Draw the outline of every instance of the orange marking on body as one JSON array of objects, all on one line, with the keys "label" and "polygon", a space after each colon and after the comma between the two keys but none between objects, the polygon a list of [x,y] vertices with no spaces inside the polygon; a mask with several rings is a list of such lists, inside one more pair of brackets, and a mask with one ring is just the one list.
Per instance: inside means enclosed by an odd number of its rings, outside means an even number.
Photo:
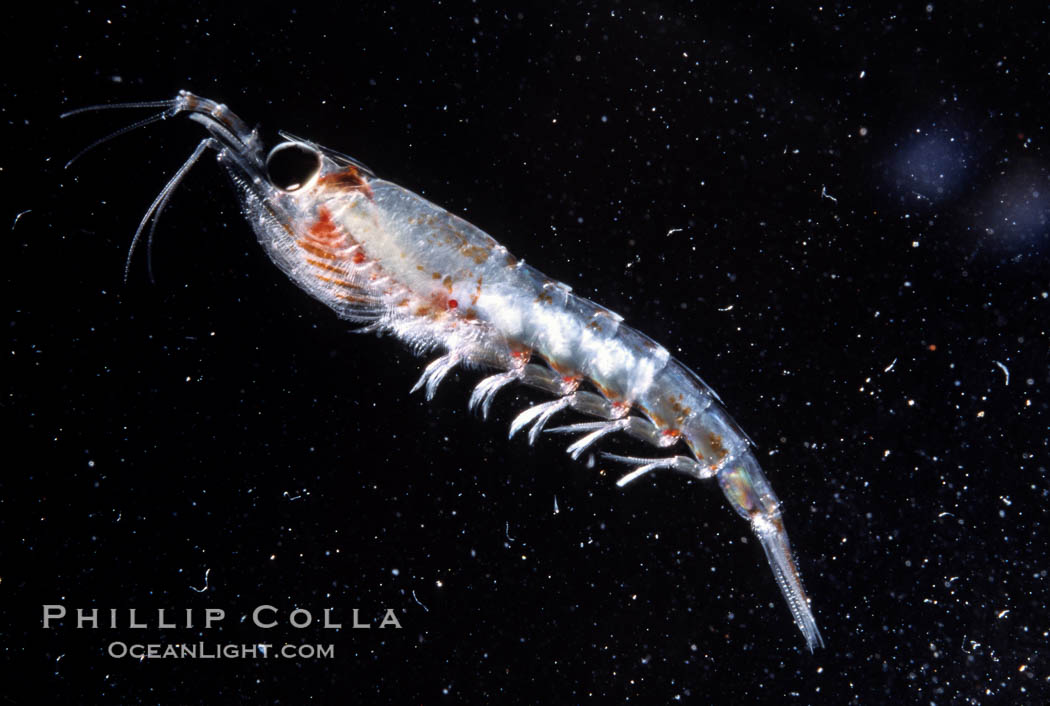
[{"label": "orange marking on body", "polygon": [[327,282],[349,289],[361,290],[360,286],[349,281],[326,276],[325,275],[315,274],[315,277],[323,281]]},{"label": "orange marking on body", "polygon": [[333,171],[321,176],[318,181],[322,184],[329,186],[340,186],[357,187],[362,186],[364,182],[357,168],[349,164],[345,169],[338,171]]},{"label": "orange marking on body", "polygon": [[545,357],[548,364],[555,372],[564,377],[570,377],[576,380],[580,378],[578,372],[567,366],[563,365],[556,361]]},{"label": "orange marking on body", "polygon": [[336,293],[334,296],[339,299],[356,303],[374,304],[374,301],[365,297],[362,297],[348,294]]},{"label": "orange marking on body", "polygon": [[723,458],[727,452],[724,446],[722,436],[711,431],[708,438],[709,443],[712,449],[718,456],[718,458]]},{"label": "orange marking on body", "polygon": [[642,410],[658,428],[669,427],[667,420],[657,413],[647,408],[642,408]]},{"label": "orange marking on body", "polygon": [[458,301],[454,299],[449,299],[447,303],[448,308],[451,309],[456,309],[458,306]]},{"label": "orange marking on body", "polygon": [[553,304],[553,298],[546,292],[542,292],[535,297],[534,303],[546,304],[549,305]]},{"label": "orange marking on body", "polygon": [[319,206],[316,219],[308,228],[306,237],[298,240],[297,243],[308,252],[316,256],[331,260],[343,258],[337,251],[354,245],[359,248],[352,257],[353,261],[358,264],[366,260],[366,255],[360,250],[360,246],[351,235],[343,230],[333,218],[328,208],[324,206]]},{"label": "orange marking on body", "polygon": [[665,437],[672,438],[677,438],[681,436],[681,432],[677,429],[670,428],[672,429],[666,429],[661,431],[661,435]]},{"label": "orange marking on body", "polygon": [[369,200],[373,200],[374,196],[372,191],[366,180],[362,177],[358,169],[352,165],[348,165],[342,170],[328,173],[319,178],[318,183],[324,186],[329,187],[353,191],[357,191],[364,194]]},{"label": "orange marking on body", "polygon": [[549,367],[560,376],[563,390],[570,392],[576,390],[583,378],[577,371],[569,367],[560,364],[546,356],[543,356]]},{"label": "orange marking on body", "polygon": [[307,263],[324,270],[339,274],[347,275],[348,274],[346,270],[342,268],[317,260],[306,258]]},{"label": "orange marking on body", "polygon": [[[430,294],[429,299],[430,307],[437,312],[445,311],[454,307],[449,303],[452,302],[444,291],[435,291]],[[458,302],[456,304],[458,307]]]},{"label": "orange marking on body", "polygon": [[323,205],[318,208],[317,220],[309,228],[309,234],[317,239],[327,241],[332,241],[340,239],[340,235],[329,210]]},{"label": "orange marking on body", "polygon": [[335,260],[342,259],[337,255],[332,253],[316,245],[305,239],[300,239],[296,241],[299,246],[309,253],[315,256],[331,260]]}]

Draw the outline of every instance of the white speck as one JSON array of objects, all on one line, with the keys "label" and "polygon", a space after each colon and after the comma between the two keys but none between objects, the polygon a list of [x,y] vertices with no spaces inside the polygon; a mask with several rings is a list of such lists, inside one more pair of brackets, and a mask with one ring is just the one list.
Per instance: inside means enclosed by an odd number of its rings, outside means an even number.
[{"label": "white speck", "polygon": [[209,577],[211,569],[207,568],[204,576],[205,582],[203,588],[200,589],[190,586],[191,590],[199,593],[203,593],[208,589],[209,585]]},{"label": "white speck", "polygon": [[883,371],[887,373],[891,371],[895,365],[898,359],[896,357]]},{"label": "white speck", "polygon": [[726,307],[722,308],[719,308],[718,311],[722,312],[726,312],[730,311],[734,308],[734,304],[731,304]]},{"label": "white speck", "polygon": [[1005,385],[1007,386],[1009,385],[1010,375],[1008,368],[1002,363],[998,361],[993,361],[1003,372],[1005,376]]},{"label": "white speck", "polygon": [[507,521],[505,525],[505,533],[508,541],[512,542],[515,541],[509,534],[509,521]]},{"label": "white speck", "polygon": [[412,593],[414,599],[417,603],[419,605],[427,612],[429,612],[429,609],[423,604],[421,602],[418,598],[414,589],[413,588]]},{"label": "white speck", "polygon": [[997,618],[999,619],[1003,619],[1009,613],[1009,609],[1004,609],[997,614]]},{"label": "white speck", "polygon": [[13,231],[17,225],[17,224],[21,217],[31,212],[32,209],[27,209],[19,213],[18,213],[14,219],[11,229]]},{"label": "white speck", "polygon": [[822,188],[821,197],[829,199],[836,203],[837,203],[837,198],[834,197],[827,193],[826,189],[822,184]]},{"label": "white speck", "polygon": [[560,510],[559,509],[557,498],[558,497],[554,496],[554,505],[553,514],[559,514]]},{"label": "white speck", "polygon": [[864,79],[866,76],[866,72],[865,70],[861,70],[859,76],[860,79]]},{"label": "white speck", "polygon": [[672,228],[667,232],[667,236],[669,236],[673,234],[673,233],[680,232],[684,229],[681,228]]}]

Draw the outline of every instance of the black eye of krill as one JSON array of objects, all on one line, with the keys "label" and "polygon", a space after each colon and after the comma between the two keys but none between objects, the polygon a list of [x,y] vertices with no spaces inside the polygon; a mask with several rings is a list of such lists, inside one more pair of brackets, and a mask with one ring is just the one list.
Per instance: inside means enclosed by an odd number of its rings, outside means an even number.
[{"label": "black eye of krill", "polygon": [[267,157],[266,166],[269,178],[272,184],[283,191],[292,192],[301,188],[312,180],[320,170],[322,165],[320,153],[306,145],[294,142],[285,142],[273,148]]}]

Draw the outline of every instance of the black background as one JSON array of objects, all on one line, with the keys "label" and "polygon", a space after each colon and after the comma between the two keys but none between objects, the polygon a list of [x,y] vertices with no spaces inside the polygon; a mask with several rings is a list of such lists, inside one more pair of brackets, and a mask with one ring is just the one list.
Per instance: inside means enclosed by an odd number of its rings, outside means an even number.
[{"label": "black background", "polygon": [[[348,3],[341,9],[251,3],[232,9],[193,2],[130,7],[70,4],[5,19],[3,254],[8,283],[0,569],[5,703],[521,702],[1044,703],[1050,688],[1047,432],[1050,199],[1046,17],[1002,5],[892,4],[866,12],[835,4],[777,4],[748,9],[662,3],[529,6]],[[88,143],[149,113],[107,111],[59,121],[61,111],[97,103],[171,98],[182,87],[226,103],[270,140],[282,128],[347,153],[478,225],[541,270],[622,314],[710,381],[752,438],[777,494],[827,648],[808,654],[757,545],[714,485],[658,474],[617,490],[618,465],[572,463],[560,438],[505,440],[509,420],[541,394],[502,392],[487,423],[465,409],[475,373],[451,375],[431,405],[408,391],[425,364],[392,340],[358,335],[285,279],[265,258],[210,156],[189,174],[157,226],[150,284],[144,247],[122,281],[128,241],[150,202],[202,135],[184,118],[131,133],[61,168]],[[105,656],[110,642],[334,644],[334,659],[142,661]],[[43,603],[85,608],[227,610],[221,629],[89,629],[41,628]],[[372,630],[259,629],[240,619],[261,604],[371,620]],[[403,629],[377,629],[384,608],[395,609]]]}]

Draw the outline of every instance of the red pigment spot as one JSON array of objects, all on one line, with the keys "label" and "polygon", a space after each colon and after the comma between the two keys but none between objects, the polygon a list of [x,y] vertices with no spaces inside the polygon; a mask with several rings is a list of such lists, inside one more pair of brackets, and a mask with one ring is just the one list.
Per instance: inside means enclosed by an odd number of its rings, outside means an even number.
[{"label": "red pigment spot", "polygon": [[319,183],[324,186],[339,189],[345,189],[351,191],[361,191],[369,200],[373,200],[373,193],[366,180],[362,177],[357,169],[349,164],[345,169],[324,175],[319,179]]},{"label": "red pigment spot", "polygon": [[519,342],[515,341],[510,341],[508,348],[508,352],[518,366],[522,366],[530,360],[532,355],[532,351]]},{"label": "red pigment spot", "polygon": [[444,291],[435,291],[430,295],[428,303],[430,308],[435,312],[439,312],[454,308],[451,302],[452,302]]},{"label": "red pigment spot", "polygon": [[353,254],[352,259],[355,264],[360,264],[364,262],[366,258],[362,252],[358,251]]},{"label": "red pigment spot", "polygon": [[459,306],[457,300],[453,299],[449,299],[447,303],[448,308],[451,309],[455,309]]},{"label": "red pigment spot", "polygon": [[680,436],[680,431],[676,429],[666,429],[661,432],[662,436],[667,437],[673,437],[675,438]]},{"label": "red pigment spot", "polygon": [[338,238],[338,233],[330,213],[326,207],[322,206],[318,209],[318,217],[316,222],[310,227],[309,231],[310,235],[320,240],[334,240]]},{"label": "red pigment spot", "polygon": [[563,376],[562,378],[563,382],[567,383],[571,383],[575,381],[575,378],[572,376]]}]

